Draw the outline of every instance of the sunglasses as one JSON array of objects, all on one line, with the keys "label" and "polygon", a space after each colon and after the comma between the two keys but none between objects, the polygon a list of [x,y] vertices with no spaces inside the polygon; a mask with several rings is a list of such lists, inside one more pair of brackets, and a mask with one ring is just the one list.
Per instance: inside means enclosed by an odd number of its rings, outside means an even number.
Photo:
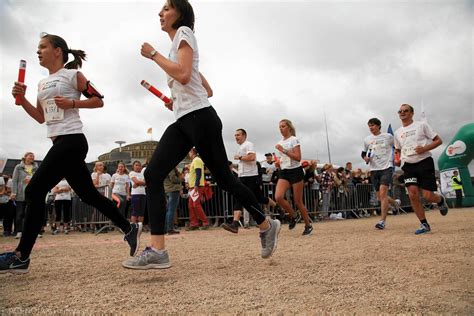
[{"label": "sunglasses", "polygon": [[403,109],[405,110],[400,110],[399,109],[398,114],[404,113],[407,113],[411,111],[407,109]]}]

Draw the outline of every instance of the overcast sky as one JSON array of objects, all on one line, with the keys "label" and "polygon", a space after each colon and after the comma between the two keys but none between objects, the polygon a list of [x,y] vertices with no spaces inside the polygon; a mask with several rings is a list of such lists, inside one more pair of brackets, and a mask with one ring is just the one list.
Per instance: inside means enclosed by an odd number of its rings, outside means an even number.
[{"label": "overcast sky", "polygon": [[[214,95],[210,100],[224,123],[223,134],[229,158],[238,149],[233,136],[236,128],[245,128],[261,159],[264,153],[274,151],[274,146],[280,138],[277,122],[286,117],[294,122],[304,157],[327,162],[328,156],[324,119],[326,114],[332,164],[341,165],[350,160],[357,167],[366,167],[360,157],[363,140],[369,133],[366,123],[372,116],[381,119],[384,132],[390,122],[394,130],[401,126],[397,113],[400,104],[409,103],[415,107],[415,118],[419,117],[422,103],[429,122],[444,141],[444,145],[433,152],[436,159],[460,127],[473,121],[473,1],[234,1],[191,1],[196,15],[195,32],[199,45],[200,69],[213,88]],[[42,159],[52,144],[46,137],[46,125],[40,125],[14,104],[10,89],[17,76],[19,60],[26,59],[28,63],[26,76],[27,98],[34,103],[38,81],[49,73],[39,65],[36,53],[40,32],[56,34],[66,39],[70,48],[85,50],[89,57],[82,70],[105,96],[105,108],[80,111],[89,143],[88,161],[96,160],[99,155],[117,147],[114,141],[121,140],[131,143],[148,140],[147,128],[153,127],[153,139],[158,140],[166,127],[174,121],[174,116],[160,101],[139,85],[143,78],[169,95],[165,74],[157,65],[139,55],[141,44],[146,41],[167,57],[171,42],[167,34],[161,31],[158,14],[164,1],[35,1],[0,0],[0,17],[1,35],[0,157],[19,158],[26,151],[33,151],[38,159]]]}]

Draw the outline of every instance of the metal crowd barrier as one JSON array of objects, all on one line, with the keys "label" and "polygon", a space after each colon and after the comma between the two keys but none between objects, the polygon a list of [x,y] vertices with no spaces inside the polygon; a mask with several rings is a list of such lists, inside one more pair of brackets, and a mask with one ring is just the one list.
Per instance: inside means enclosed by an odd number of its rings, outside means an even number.
[{"label": "metal crowd barrier", "polygon": [[[77,228],[78,227],[82,227],[83,230],[87,226],[94,226],[98,229],[97,233],[106,228],[107,227],[112,227],[112,224],[110,220],[96,209],[82,201],[78,196],[74,194],[72,198],[72,225]],[[112,196],[110,187],[105,185],[97,188],[99,192],[111,200],[111,196]]]},{"label": "metal crowd barrier", "polygon": [[[375,188],[370,184],[359,184],[355,185],[351,184],[344,190],[339,190],[335,187],[329,194],[330,199],[328,213],[323,214],[323,194],[319,189],[315,189],[310,183],[304,186],[303,199],[311,217],[323,219],[333,213],[337,213],[341,212],[345,218],[349,217],[351,213],[354,217],[359,217],[359,211],[376,210],[380,210],[380,205],[376,198]],[[203,208],[208,218],[217,222],[224,221],[233,217],[233,211],[234,199],[231,194],[223,190],[217,185],[211,186],[213,192],[212,197],[203,203]],[[111,225],[109,219],[103,215],[94,208],[84,203],[77,197],[73,197],[72,220],[74,226],[97,225]],[[402,185],[393,185],[389,193],[392,198],[401,200],[401,210],[410,206],[410,202],[404,186]],[[183,221],[189,221],[188,202],[188,198],[187,194],[183,194],[180,198],[177,213],[178,220]],[[264,195],[274,199],[275,185],[271,183],[265,183],[263,186]],[[265,210],[266,214],[273,217],[280,215],[276,213],[273,207]],[[102,187],[102,192],[106,197],[111,198],[111,192],[109,187]],[[291,190],[287,193],[287,198],[293,206]]]}]

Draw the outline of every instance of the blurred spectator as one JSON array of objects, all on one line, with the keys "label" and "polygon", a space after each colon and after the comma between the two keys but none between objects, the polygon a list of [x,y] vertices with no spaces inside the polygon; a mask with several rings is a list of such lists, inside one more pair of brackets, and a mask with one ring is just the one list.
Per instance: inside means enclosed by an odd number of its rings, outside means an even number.
[{"label": "blurred spectator", "polygon": [[[95,187],[97,188],[98,192],[107,197],[111,196],[110,191],[110,187],[111,177],[106,171],[105,167],[103,163],[97,160],[93,169],[93,173],[91,175],[92,180]],[[97,218],[97,211],[95,208],[92,213],[92,218],[90,219],[92,222],[97,221],[96,216]],[[98,229],[104,225],[102,224],[94,224],[95,230],[100,230]],[[102,232],[107,232],[106,230],[102,230]],[[94,229],[91,231],[94,232]]]},{"label": "blurred spectator", "polygon": [[12,183],[12,181],[8,175],[4,174],[4,175],[0,177],[0,214],[3,219],[3,230],[4,228],[3,235],[5,237],[11,236],[14,234],[13,229],[13,225],[15,218],[16,209],[13,202],[10,198]]},{"label": "blurred spectator", "polygon": [[347,183],[351,183],[352,181],[352,162],[347,162],[344,170],[345,176],[347,180],[346,184]]},{"label": "blurred spectator", "polygon": [[202,229],[206,229],[209,228],[209,223],[201,204],[204,198],[204,187],[205,183],[204,178],[204,164],[201,158],[199,157],[196,149],[192,148],[189,153],[189,156],[192,161],[190,168],[189,177],[189,187],[188,208],[189,212],[190,224],[187,230],[194,230],[199,229],[199,219],[202,223]]},{"label": "blurred spectator", "polygon": [[322,214],[323,218],[325,218],[329,216],[329,211],[331,200],[331,193],[333,188],[334,182],[333,172],[333,168],[332,164],[325,164],[322,169],[322,173],[320,179],[320,188],[322,193],[323,199]]},{"label": "blurred spectator", "polygon": [[131,222],[137,223],[142,221],[143,223],[146,209],[146,184],[142,170],[142,166],[140,161],[134,161],[132,166],[133,170],[129,175],[131,182],[132,186],[131,191]]},{"label": "blurred spectator", "polygon": [[38,166],[34,160],[34,154],[31,152],[26,152],[23,157],[21,163],[15,166],[12,178],[12,192],[10,198],[16,206],[16,215],[15,228],[17,233],[15,238],[20,239],[22,234],[25,215],[26,204],[25,197],[25,188],[29,183],[31,178],[36,171]]},{"label": "blurred spectator", "polygon": [[94,185],[97,189],[102,195],[106,195],[106,189],[107,191],[111,181],[111,176],[107,173],[105,171],[105,167],[103,163],[99,161],[97,161],[93,169],[93,173],[91,175]]},{"label": "blurred spectator", "polygon": [[55,228],[53,231],[54,236],[60,232],[60,225],[62,219],[63,227],[63,232],[68,235],[69,231],[69,224],[71,220],[71,210],[72,206],[71,195],[71,188],[64,177],[53,189],[53,193],[55,194],[55,199],[54,206],[55,204],[56,219]]},{"label": "blurred spectator", "polygon": [[167,176],[164,180],[164,187],[167,199],[167,208],[166,215],[165,228],[166,232],[170,235],[175,234],[179,234],[180,232],[174,229],[174,220],[177,209],[179,202],[180,193],[182,189],[182,185],[183,175],[179,171],[176,166]]},{"label": "blurred spectator", "polygon": [[126,205],[127,207],[127,202],[130,198],[130,179],[128,173],[129,173],[124,163],[119,161],[116,173],[111,177],[110,185],[112,189],[112,193],[116,195],[120,200],[119,212],[127,219],[127,212]]},{"label": "blurred spectator", "polygon": [[272,178],[273,173],[276,171],[276,167],[274,161],[273,162],[273,157],[271,153],[266,153],[265,156],[266,160],[261,163],[262,168],[265,170],[262,175],[262,181],[265,183],[270,183]]}]

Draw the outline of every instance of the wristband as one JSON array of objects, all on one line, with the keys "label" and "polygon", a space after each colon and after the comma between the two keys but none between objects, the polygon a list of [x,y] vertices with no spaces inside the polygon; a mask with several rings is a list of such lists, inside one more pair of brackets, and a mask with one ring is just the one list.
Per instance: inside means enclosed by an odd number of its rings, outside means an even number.
[{"label": "wristband", "polygon": [[288,150],[284,149],[283,150],[282,152],[285,154],[287,154]]}]

